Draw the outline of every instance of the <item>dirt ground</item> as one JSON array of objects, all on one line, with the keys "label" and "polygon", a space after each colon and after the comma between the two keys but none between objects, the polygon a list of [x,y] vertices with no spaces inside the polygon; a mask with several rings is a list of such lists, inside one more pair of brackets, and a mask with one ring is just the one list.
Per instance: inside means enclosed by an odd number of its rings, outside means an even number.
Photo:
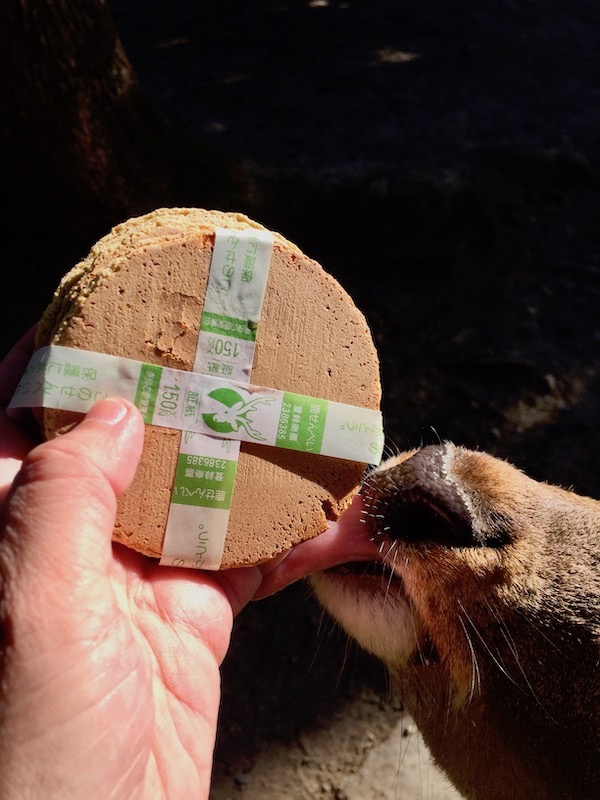
[{"label": "dirt ground", "polygon": [[[272,1],[268,3],[110,0],[119,30],[144,87],[162,109],[199,141],[232,153],[246,165],[262,195],[263,223],[279,229],[338,278],[367,317],[380,352],[387,440],[394,449],[447,439],[510,459],[533,476],[600,497],[600,283],[598,150],[600,141],[600,14],[596,2],[433,0],[429,3],[344,0]],[[369,800],[455,797],[444,779],[431,773],[426,753],[380,665],[353,645],[321,613],[304,585],[295,585],[275,597],[249,606],[237,620],[233,644],[223,668],[224,698],[216,753],[213,800]],[[64,270],[57,265],[55,274],[45,274],[40,292],[56,282]]]}]

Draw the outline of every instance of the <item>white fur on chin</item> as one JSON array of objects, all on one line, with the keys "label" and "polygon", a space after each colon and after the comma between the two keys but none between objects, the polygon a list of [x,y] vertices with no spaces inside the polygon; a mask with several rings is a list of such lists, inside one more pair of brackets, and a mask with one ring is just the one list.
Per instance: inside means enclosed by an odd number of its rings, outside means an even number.
[{"label": "white fur on chin", "polygon": [[[354,579],[346,575],[338,575],[334,572],[324,572],[311,575],[310,580],[317,598],[348,634],[358,641],[363,648],[385,662],[391,668],[406,666],[418,646],[419,626],[402,592],[397,589],[394,582],[384,589],[382,582],[385,578],[358,576]],[[374,585],[369,588],[370,580]]]}]

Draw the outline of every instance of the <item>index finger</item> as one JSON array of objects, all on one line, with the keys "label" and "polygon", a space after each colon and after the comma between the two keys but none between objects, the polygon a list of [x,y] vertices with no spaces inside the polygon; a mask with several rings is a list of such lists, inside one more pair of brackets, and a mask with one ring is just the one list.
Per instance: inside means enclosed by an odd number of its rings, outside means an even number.
[{"label": "index finger", "polygon": [[291,548],[283,557],[260,567],[263,577],[261,585],[254,595],[255,600],[262,599],[313,573],[323,571],[348,562],[370,562],[382,560],[385,556],[376,540],[364,514],[363,498],[357,494],[348,509],[335,521],[330,522],[327,530],[313,538],[304,541]]}]

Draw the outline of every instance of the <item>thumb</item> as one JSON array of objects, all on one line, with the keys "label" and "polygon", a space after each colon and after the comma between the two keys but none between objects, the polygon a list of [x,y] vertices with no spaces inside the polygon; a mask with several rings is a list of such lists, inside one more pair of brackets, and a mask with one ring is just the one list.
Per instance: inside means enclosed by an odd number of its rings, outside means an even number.
[{"label": "thumb", "polygon": [[70,570],[88,567],[102,571],[106,569],[111,555],[111,539],[115,518],[118,498],[132,481],[143,447],[143,420],[134,405],[122,399],[107,399],[96,403],[81,423],[68,432],[33,449],[25,458],[6,502],[4,515],[3,546],[8,545],[16,568],[27,566],[27,571]]}]

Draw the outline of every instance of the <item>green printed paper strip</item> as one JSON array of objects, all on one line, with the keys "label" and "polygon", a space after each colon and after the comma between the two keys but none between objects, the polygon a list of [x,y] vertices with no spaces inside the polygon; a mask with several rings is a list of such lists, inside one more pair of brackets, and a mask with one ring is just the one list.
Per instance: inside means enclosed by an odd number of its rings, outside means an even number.
[{"label": "green printed paper strip", "polygon": [[[270,232],[258,229],[232,230],[217,227],[193,368],[195,374],[222,376],[247,383],[252,369],[256,334],[266,287],[274,236]],[[171,503],[160,563],[211,569],[219,569],[225,542],[239,453],[239,443],[215,438],[217,431],[209,426],[207,431],[185,428],[187,434],[181,441],[178,468],[172,491]],[[170,407],[165,407],[164,394],[159,399],[159,410],[174,411],[183,398],[185,422],[202,419],[200,405],[203,393],[200,388],[179,389],[180,384],[176,381],[172,383]],[[213,485],[217,479],[205,477],[211,470],[197,470],[204,473],[202,479],[189,477],[190,467],[181,468],[191,460],[221,460],[225,446],[228,453],[226,476],[227,487]],[[175,414],[165,414],[167,420]]]},{"label": "green printed paper strip", "polygon": [[195,456],[188,454],[180,453],[177,465],[172,496],[172,502],[177,504],[220,509],[229,509],[232,501],[237,461],[233,460],[206,456]]},{"label": "green printed paper strip", "polygon": [[140,411],[144,419],[145,423],[150,424],[154,416],[156,399],[158,395],[162,372],[162,368],[158,366],[144,363],[141,367],[134,403]]},{"label": "green printed paper strip", "polygon": [[[182,447],[182,453],[200,457],[224,458],[223,441],[228,443],[228,459],[235,461],[234,450],[237,442],[245,441],[373,464],[379,463],[383,448],[382,416],[379,411],[215,377],[208,375],[160,367],[114,356],[54,345],[39,350],[33,355],[9,406],[50,407],[85,413],[97,398],[118,394],[130,400],[140,407],[148,424],[187,432]],[[205,452],[198,446],[199,442],[211,452]]]}]

